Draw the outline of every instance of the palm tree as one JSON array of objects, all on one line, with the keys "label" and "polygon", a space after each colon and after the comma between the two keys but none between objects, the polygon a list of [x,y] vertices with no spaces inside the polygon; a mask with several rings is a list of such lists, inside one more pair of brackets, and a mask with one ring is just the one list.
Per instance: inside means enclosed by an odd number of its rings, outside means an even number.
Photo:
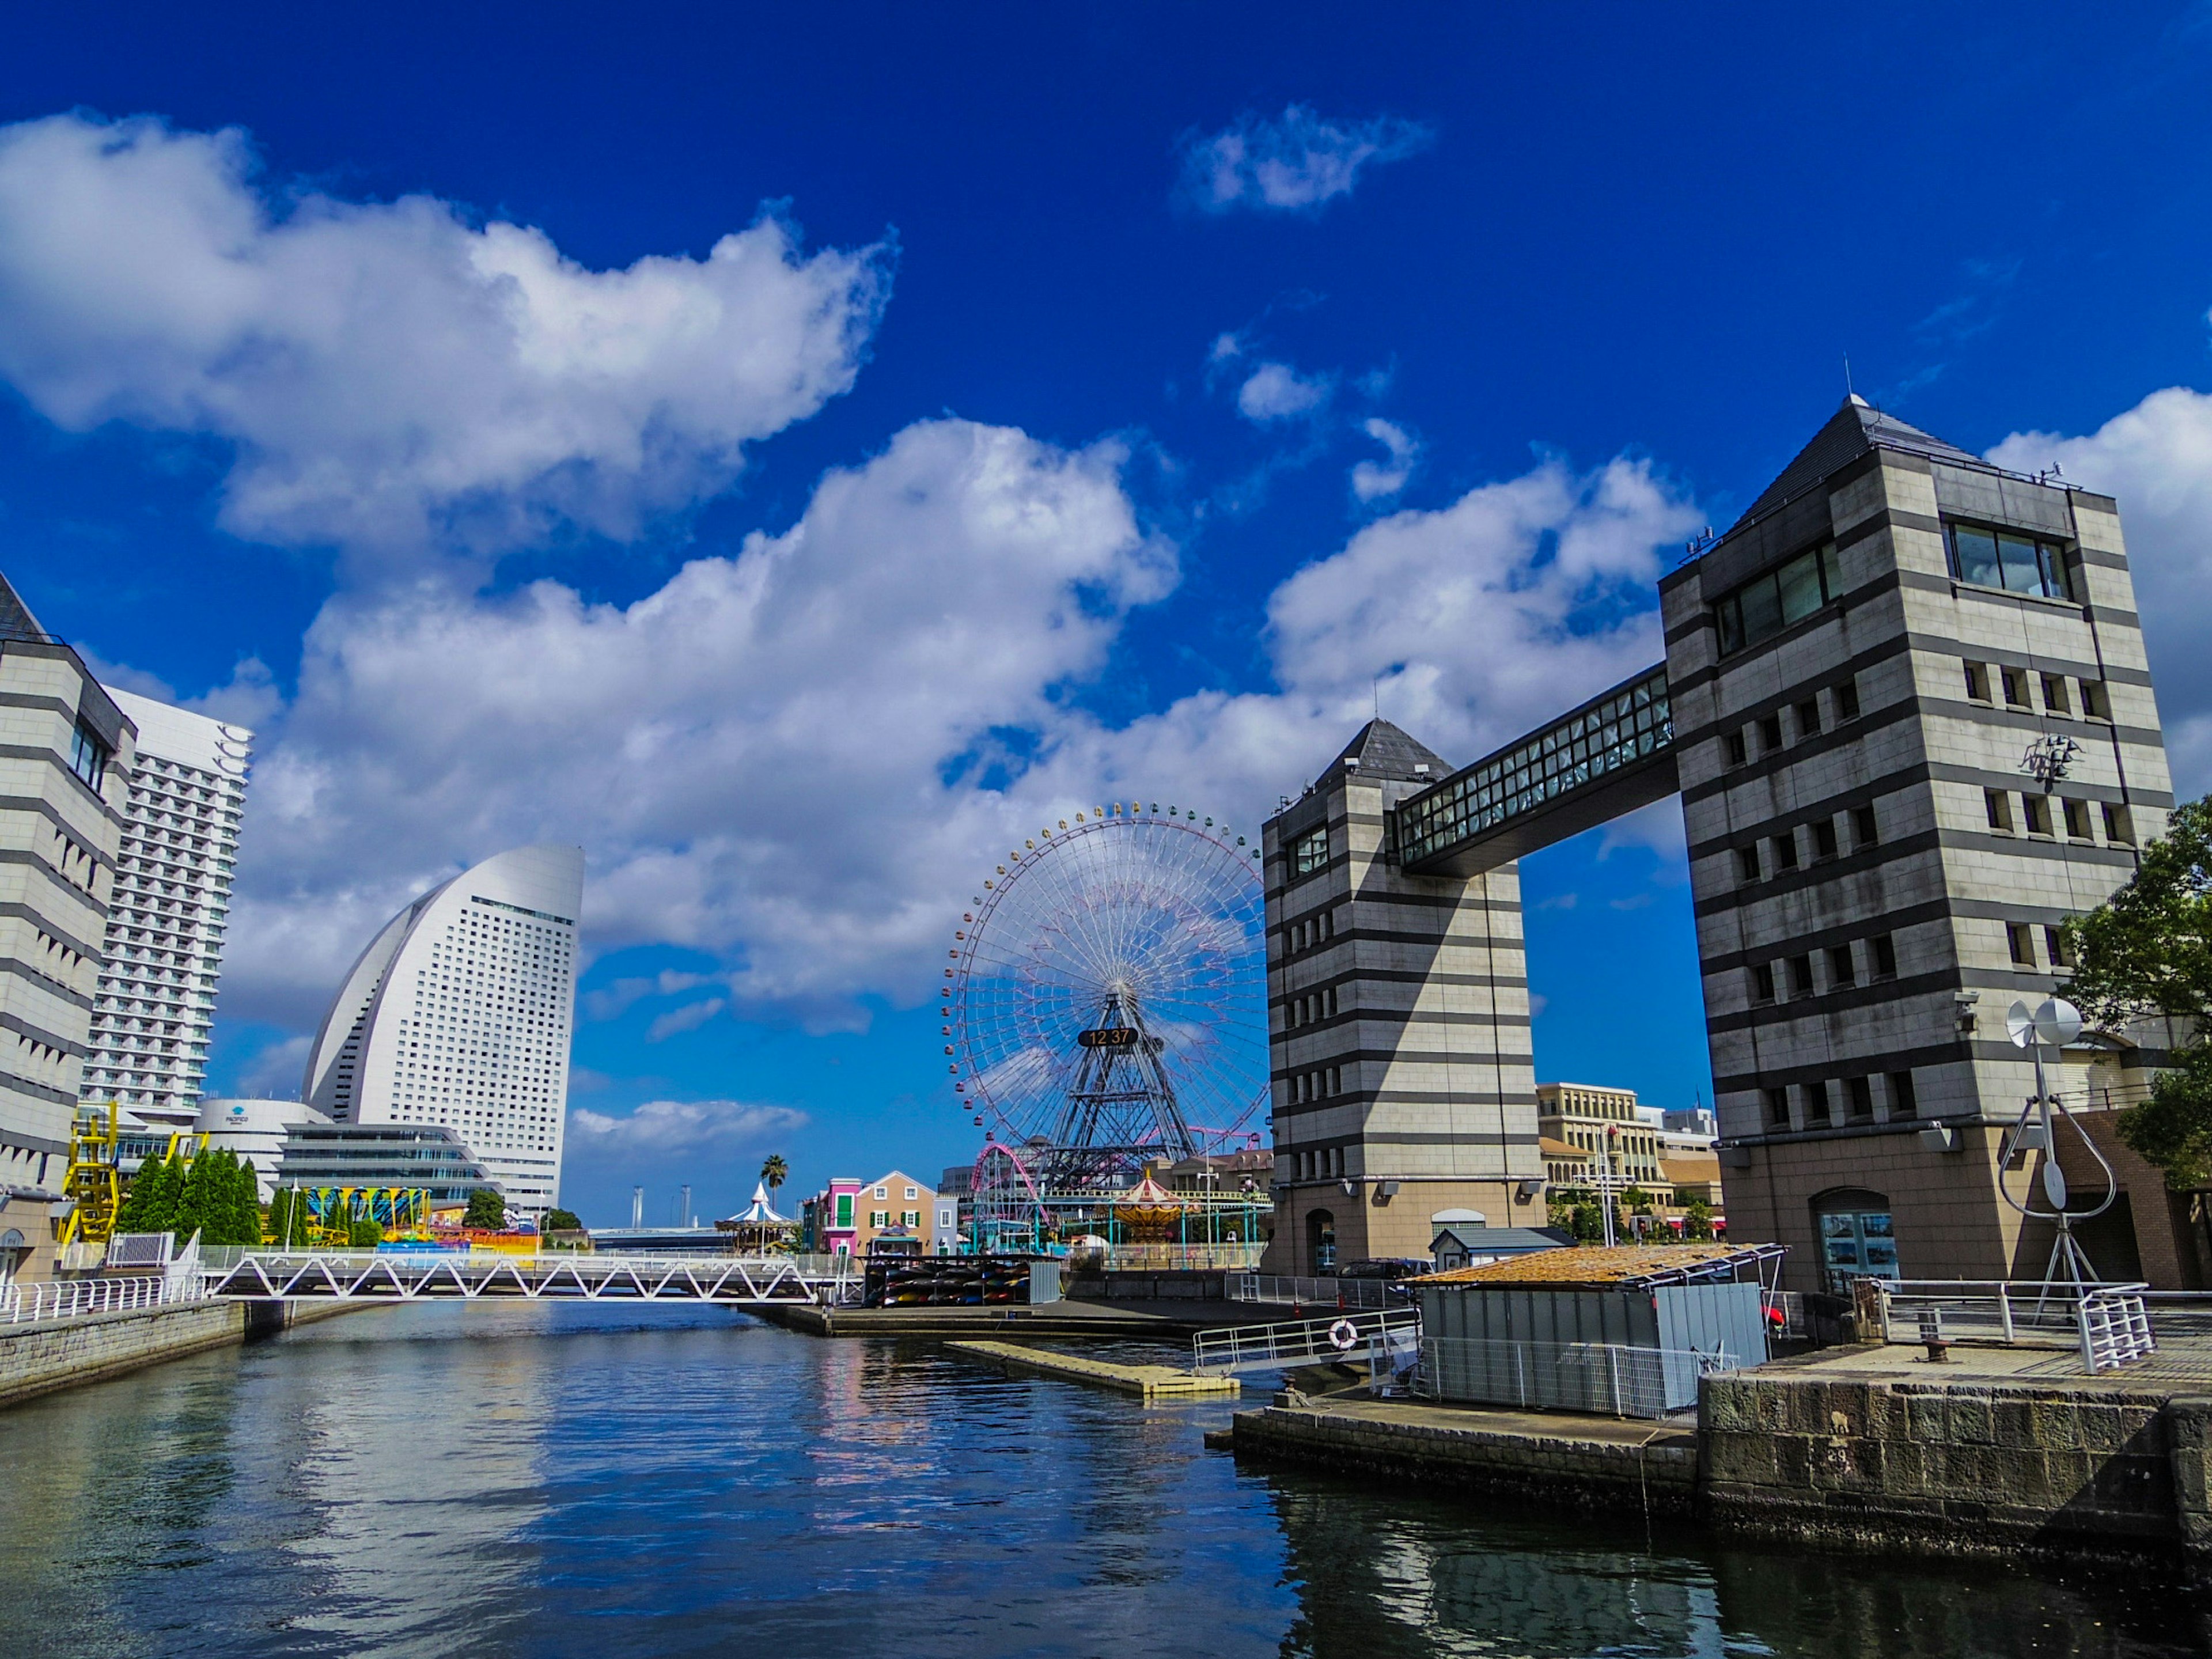
[{"label": "palm tree", "polygon": [[765,1158],[759,1177],[769,1188],[773,1206],[775,1194],[788,1177],[788,1165],[781,1154],[773,1154]]}]

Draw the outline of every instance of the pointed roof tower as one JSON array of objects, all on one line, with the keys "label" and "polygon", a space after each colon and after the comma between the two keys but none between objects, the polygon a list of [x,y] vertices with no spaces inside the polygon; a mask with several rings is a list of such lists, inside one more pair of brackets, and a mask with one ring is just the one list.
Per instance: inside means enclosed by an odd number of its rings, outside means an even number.
[{"label": "pointed roof tower", "polygon": [[[1347,761],[1357,761],[1357,771],[1361,777],[1409,781],[1422,778],[1440,779],[1452,770],[1450,764],[1394,724],[1378,718],[1365,724],[1322,775],[1323,781],[1342,771]],[[1426,765],[1426,773],[1416,772],[1416,765]]]},{"label": "pointed roof tower", "polygon": [[1759,517],[1877,447],[1905,450],[1933,459],[1981,466],[1981,459],[1878,410],[1855,393],[1847,396],[1842,405],[1740,518],[1737,527]]}]

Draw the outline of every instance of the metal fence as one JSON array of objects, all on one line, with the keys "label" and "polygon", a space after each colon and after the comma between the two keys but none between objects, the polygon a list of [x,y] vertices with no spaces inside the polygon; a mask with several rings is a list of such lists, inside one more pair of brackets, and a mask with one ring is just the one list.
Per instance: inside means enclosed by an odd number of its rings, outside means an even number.
[{"label": "metal fence", "polygon": [[1225,1295],[1232,1301],[1340,1309],[1381,1309],[1395,1305],[1389,1294],[1389,1283],[1382,1279],[1290,1277],[1248,1273],[1234,1274],[1225,1280]]},{"label": "metal fence", "polygon": [[2012,1346],[2043,1346],[2078,1350],[2085,1370],[2094,1376],[2154,1352],[2159,1334],[2201,1335],[2212,1330],[2212,1308],[2202,1298],[2160,1295],[2139,1284],[2084,1286],[2068,1281],[1872,1281],[1880,1294],[1883,1339],[1890,1343],[1915,1344],[1979,1340]]},{"label": "metal fence", "polygon": [[1257,1262],[1267,1246],[1262,1243],[1231,1242],[1209,1243],[1125,1243],[1109,1246],[1104,1253],[1104,1267],[1109,1271],[1248,1270]]},{"label": "metal fence", "polygon": [[1235,1327],[1198,1333],[1194,1338],[1194,1370],[1204,1374],[1225,1374],[1239,1370],[1278,1369],[1321,1361],[1364,1364],[1398,1346],[1409,1349],[1419,1329],[1419,1310],[1409,1309],[1345,1313],[1336,1316],[1255,1327]]},{"label": "metal fence", "polygon": [[148,1310],[159,1306],[194,1303],[207,1299],[194,1279],[164,1276],[144,1276],[30,1284],[10,1284],[0,1296],[0,1317],[10,1324]]},{"label": "metal fence", "polygon": [[1642,1418],[1660,1418],[1695,1405],[1698,1377],[1741,1368],[1741,1360],[1723,1349],[1713,1354],[1609,1344],[1425,1337],[1420,1342],[1420,1362],[1413,1391],[1431,1398]]}]

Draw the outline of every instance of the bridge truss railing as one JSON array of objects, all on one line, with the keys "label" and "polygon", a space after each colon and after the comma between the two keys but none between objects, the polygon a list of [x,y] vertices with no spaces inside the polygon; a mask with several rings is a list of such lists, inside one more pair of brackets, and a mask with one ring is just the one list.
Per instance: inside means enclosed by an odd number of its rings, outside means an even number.
[{"label": "bridge truss railing", "polygon": [[521,1256],[446,1252],[229,1250],[210,1252],[199,1278],[205,1294],[231,1298],[343,1300],[493,1299],[707,1302],[737,1305],[769,1303],[846,1304],[860,1299],[860,1266],[850,1257],[655,1256],[587,1253]]}]

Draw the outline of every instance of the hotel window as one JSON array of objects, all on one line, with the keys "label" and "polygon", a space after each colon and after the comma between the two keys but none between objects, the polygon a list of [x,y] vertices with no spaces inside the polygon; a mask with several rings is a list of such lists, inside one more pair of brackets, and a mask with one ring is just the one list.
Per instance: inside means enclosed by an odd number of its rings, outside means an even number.
[{"label": "hotel window", "polygon": [[2087,841],[2093,839],[2087,803],[2075,799],[2063,799],[2061,803],[2066,834],[2071,839]]},{"label": "hotel window", "polygon": [[1948,526],[1954,577],[1966,584],[2063,600],[2070,597],[2061,545],[2019,532],[1954,523]]},{"label": "hotel window", "polygon": [[2006,929],[2009,955],[2013,963],[2033,969],[2036,964],[2032,931],[2028,925],[2018,923],[2007,923]]},{"label": "hotel window", "polygon": [[1838,853],[1838,836],[1832,818],[1821,818],[1812,825],[1815,861],[1824,861],[1835,859]]},{"label": "hotel window", "polygon": [[1822,728],[1819,702],[1816,696],[1806,699],[1796,705],[1796,715],[1801,741],[1818,735]]},{"label": "hotel window", "polygon": [[1796,869],[1798,866],[1798,852],[1794,830],[1788,830],[1774,837],[1774,843],[1777,867],[1782,869]]},{"label": "hotel window", "polygon": [[1853,953],[1849,945],[1830,948],[1828,952],[1831,988],[1843,988],[1856,985],[1856,974]]},{"label": "hotel window", "polygon": [[2073,964],[2067,952],[2064,931],[2060,927],[2046,926],[2044,930],[2047,955],[2051,966],[2055,968],[2070,969]]},{"label": "hotel window", "polygon": [[1876,812],[1873,805],[1869,805],[1851,809],[1854,849],[1862,849],[1876,845],[1879,840]]},{"label": "hotel window", "polygon": [[1814,979],[1812,960],[1808,953],[1788,958],[1790,993],[1793,997],[1805,997],[1814,994]]},{"label": "hotel window", "polygon": [[1874,936],[1870,941],[1875,977],[1878,979],[1893,979],[1898,973],[1896,951],[1893,934]]},{"label": "hotel window", "polygon": [[2040,677],[2045,708],[2049,712],[2062,715],[2070,714],[2071,709],[2063,676],[2045,674]]},{"label": "hotel window", "polygon": [[1300,877],[1317,872],[1325,866],[1328,855],[1328,838],[1327,828],[1323,826],[1302,836],[1292,844],[1292,876]]},{"label": "hotel window", "polygon": [[2048,797],[2025,793],[2023,802],[2026,825],[2029,835],[2049,837],[2052,832],[2052,820]]},{"label": "hotel window", "polygon": [[2005,700],[2008,706],[2025,708],[2030,706],[2026,674],[2021,671],[2008,667],[2001,669],[2001,678]]},{"label": "hotel window", "polygon": [[1840,574],[1833,545],[1829,544],[1801,554],[1752,580],[1721,599],[1714,609],[1723,657],[1758,644],[1817,611],[1840,592]]},{"label": "hotel window", "polygon": [[1771,1127],[1788,1128],[1791,1121],[1787,1085],[1769,1088],[1764,1091],[1768,1123]]},{"label": "hotel window", "polygon": [[1748,756],[1747,744],[1744,732],[1740,729],[1727,733],[1724,738],[1725,763],[1728,767],[1737,768],[1747,764]]},{"label": "hotel window", "polygon": [[1989,827],[2003,833],[2011,833],[2013,827],[2009,795],[2007,792],[1992,789],[1984,789],[1985,811]]},{"label": "hotel window", "polygon": [[70,763],[71,770],[95,793],[101,789],[106,767],[111,757],[110,749],[81,720],[76,726],[72,739]]},{"label": "hotel window", "polygon": [[1858,1076],[1847,1080],[1847,1090],[1850,1119],[1860,1122],[1871,1122],[1874,1114],[1873,1097],[1870,1077]]},{"label": "hotel window", "polygon": [[2126,807],[2104,804],[2101,809],[2106,839],[2112,842],[2132,845],[2133,839],[2130,813]]},{"label": "hotel window", "polygon": [[2108,721],[2112,717],[2108,694],[2104,683],[2084,680],[2081,684],[2082,713],[2087,717]]},{"label": "hotel window", "polygon": [[1890,1115],[1893,1118],[1908,1118],[1917,1115],[1917,1097],[1912,1074],[1909,1070],[1889,1073]]},{"label": "hotel window", "polygon": [[1759,1003],[1772,1003],[1775,1000],[1775,981],[1773,966],[1768,963],[1753,965],[1750,970],[1752,1000]]},{"label": "hotel window", "polygon": [[1967,694],[1971,699],[1984,702],[1991,702],[1990,687],[1986,666],[1978,662],[1968,661],[1964,664],[1965,678]]},{"label": "hotel window", "polygon": [[1763,717],[1758,721],[1763,754],[1777,753],[1783,746],[1782,725],[1780,714],[1777,714]]}]

